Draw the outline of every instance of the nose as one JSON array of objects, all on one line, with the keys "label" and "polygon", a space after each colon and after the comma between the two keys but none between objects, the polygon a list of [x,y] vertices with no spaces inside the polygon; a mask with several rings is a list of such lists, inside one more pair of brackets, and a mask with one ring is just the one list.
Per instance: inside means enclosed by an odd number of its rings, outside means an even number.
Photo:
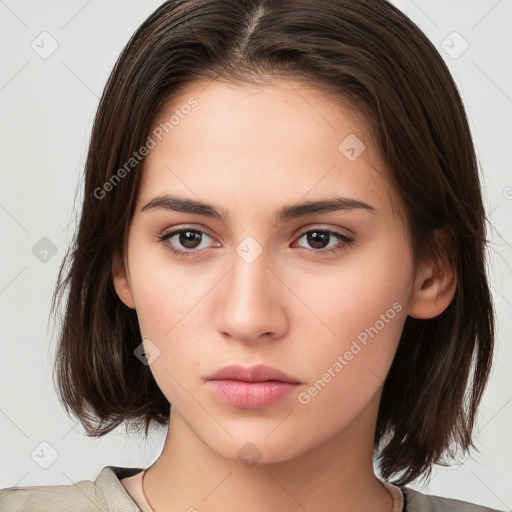
[{"label": "nose", "polygon": [[215,313],[214,326],[219,333],[226,337],[246,343],[250,343],[259,340],[264,334],[268,337],[275,338],[282,336],[288,328],[288,320],[286,312],[286,288],[278,277],[279,272],[266,256],[265,251],[250,263],[235,253],[232,260],[232,267],[218,288],[217,308]]}]

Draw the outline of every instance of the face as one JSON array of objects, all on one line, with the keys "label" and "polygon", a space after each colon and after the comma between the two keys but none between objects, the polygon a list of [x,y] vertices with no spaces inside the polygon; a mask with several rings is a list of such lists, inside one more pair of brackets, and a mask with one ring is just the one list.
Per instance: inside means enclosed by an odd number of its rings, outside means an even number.
[{"label": "face", "polygon": [[[411,295],[410,280],[413,268],[400,205],[386,178],[386,170],[361,120],[348,112],[340,102],[302,84],[275,82],[271,85],[243,87],[214,82],[190,85],[179,99],[163,108],[152,123],[150,150],[144,160],[140,187],[129,235],[125,265],[126,281],[116,280],[116,289],[124,303],[136,309],[153,376],[176,413],[207,446],[225,457],[236,459],[240,448],[251,441],[265,462],[285,460],[314,447],[348,428],[380,394],[399,342]],[[261,363],[275,367],[299,381],[291,393],[275,403],[255,409],[230,404],[218,397],[204,377],[231,363],[249,366]],[[211,209],[176,211],[163,201],[151,201],[166,196],[209,204]],[[337,203],[339,208],[297,207],[312,202]]]}]

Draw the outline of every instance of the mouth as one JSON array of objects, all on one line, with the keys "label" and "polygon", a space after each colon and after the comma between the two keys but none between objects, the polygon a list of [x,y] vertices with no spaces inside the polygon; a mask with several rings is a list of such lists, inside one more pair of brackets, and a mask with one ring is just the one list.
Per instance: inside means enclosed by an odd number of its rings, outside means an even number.
[{"label": "mouth", "polygon": [[276,368],[264,364],[260,364],[248,367],[237,364],[232,364],[219,369],[206,377],[206,380],[235,380],[247,382],[259,382],[274,381],[295,384],[301,384],[300,380]]},{"label": "mouth", "polygon": [[223,402],[241,409],[261,409],[270,407],[286,399],[302,384],[299,380],[275,368],[265,365],[258,365],[250,367],[245,367],[241,365],[229,365],[214,372],[206,377],[207,383],[215,395]]}]

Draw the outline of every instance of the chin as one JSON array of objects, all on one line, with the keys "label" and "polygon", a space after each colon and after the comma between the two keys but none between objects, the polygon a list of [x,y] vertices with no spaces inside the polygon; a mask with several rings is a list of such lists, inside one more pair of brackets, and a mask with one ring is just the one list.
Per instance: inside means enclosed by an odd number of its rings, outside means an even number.
[{"label": "chin", "polygon": [[[254,429],[254,435],[251,435],[251,429],[245,429],[238,435],[228,429],[233,434],[233,438],[227,434],[220,440],[215,440],[211,443],[204,441],[213,450],[223,457],[237,462],[249,468],[255,466],[259,466],[284,462],[298,456],[306,447],[298,444],[290,433],[283,429],[279,434],[271,429],[264,429],[258,428]],[[276,428],[279,423],[274,423],[272,428]],[[269,435],[268,436],[268,432],[273,432]]]}]

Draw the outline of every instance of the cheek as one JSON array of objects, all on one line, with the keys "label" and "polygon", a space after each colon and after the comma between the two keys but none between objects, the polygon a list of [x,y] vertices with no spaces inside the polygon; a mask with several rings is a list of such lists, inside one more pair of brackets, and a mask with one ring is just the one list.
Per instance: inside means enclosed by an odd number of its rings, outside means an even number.
[{"label": "cheek", "polygon": [[[327,295],[323,307],[318,303],[310,308],[319,311],[322,322],[307,320],[303,320],[303,334],[310,332],[303,338],[317,341],[305,345],[301,360],[316,361],[314,377],[318,377],[332,367],[339,360],[344,369],[338,368],[337,373],[350,373],[351,377],[347,382],[360,383],[369,378],[374,371],[376,377],[384,380],[392,361],[399,342],[406,315],[406,308],[401,299],[403,290],[392,281],[387,283],[381,282],[375,287],[363,288],[359,282],[353,278],[342,282],[347,288],[336,293],[336,300],[328,300]],[[358,290],[353,293],[347,290]]]},{"label": "cheek", "polygon": [[[354,301],[338,302],[336,308],[328,312],[327,320],[336,334],[305,347],[300,358],[304,369],[304,361],[308,361],[307,384],[298,397],[299,403],[304,405],[306,412],[320,414],[322,419],[321,429],[326,429],[327,433],[336,431],[345,426],[365,408],[381,390],[390,368],[399,342],[405,319],[405,307],[399,302],[369,295],[364,300]],[[318,340],[318,335],[311,334],[310,339]]]},{"label": "cheek", "polygon": [[197,319],[200,304],[196,304],[203,294],[194,293],[189,289],[176,283],[172,275],[158,272],[154,268],[140,275],[134,296],[141,335],[144,340],[146,350],[158,355],[150,363],[150,369],[159,388],[170,403],[179,405],[188,402],[190,398],[182,386],[189,388],[190,375],[198,374],[197,364],[205,354],[200,351],[199,342],[201,338],[199,335],[200,329]]},{"label": "cheek", "polygon": [[346,407],[356,413],[358,407],[367,402],[384,382],[394,357],[400,338],[407,313],[406,301],[410,268],[407,252],[388,237],[389,243],[373,244],[372,250],[362,251],[350,262],[345,263],[320,282],[315,282],[315,287],[304,286],[301,297],[308,297],[305,301],[321,320],[311,321],[311,317],[302,320],[304,332],[308,332],[307,338],[318,342],[305,344],[301,359],[311,361],[310,383],[313,387],[309,396],[312,402],[316,401],[328,410],[336,405]]},{"label": "cheek", "polygon": [[181,322],[187,317],[187,313],[199,299],[201,291],[198,287],[198,282],[179,269],[179,264],[171,261],[171,257],[158,243],[145,245],[141,243],[130,253],[130,272],[132,284],[132,290],[142,335],[146,337],[161,340],[171,337],[173,332],[179,328]]},{"label": "cheek", "polygon": [[151,365],[151,370],[158,384],[166,394],[178,387],[176,379],[180,382],[186,382],[193,375],[198,373],[197,362],[208,358],[214,347],[210,347],[211,330],[210,317],[204,312],[210,298],[208,294],[215,284],[215,280],[199,279],[191,273],[187,273],[175,263],[171,264],[155,251],[147,250],[132,254],[130,270],[132,281],[132,292],[134,297],[139,325],[142,339],[148,339],[158,348],[158,357]]}]

